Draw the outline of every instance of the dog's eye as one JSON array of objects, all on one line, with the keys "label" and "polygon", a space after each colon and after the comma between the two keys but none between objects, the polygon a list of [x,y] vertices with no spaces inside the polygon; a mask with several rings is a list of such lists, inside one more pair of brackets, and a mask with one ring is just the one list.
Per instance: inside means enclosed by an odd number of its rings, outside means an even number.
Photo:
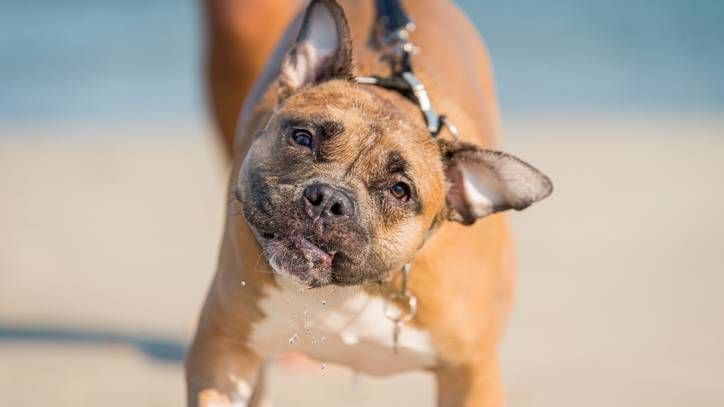
[{"label": "dog's eye", "polygon": [[310,149],[312,148],[313,142],[312,135],[308,131],[300,129],[295,129],[292,134],[292,138],[295,143],[302,146],[306,147]]},{"label": "dog's eye", "polygon": [[405,202],[410,199],[410,189],[409,185],[403,182],[399,182],[390,187],[390,192],[393,196],[401,201]]}]

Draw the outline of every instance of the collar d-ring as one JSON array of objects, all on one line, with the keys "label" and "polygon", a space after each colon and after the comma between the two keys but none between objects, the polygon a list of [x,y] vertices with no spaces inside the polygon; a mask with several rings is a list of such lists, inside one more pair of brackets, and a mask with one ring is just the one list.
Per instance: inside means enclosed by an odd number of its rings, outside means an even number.
[{"label": "collar d-ring", "polygon": [[[415,316],[417,312],[417,297],[408,289],[408,281],[411,268],[410,262],[402,267],[402,279],[400,291],[393,291],[387,295],[384,307],[384,314],[386,318],[393,322],[393,329],[392,338],[394,351],[398,354],[398,345],[400,332],[404,324],[411,321]],[[402,308],[392,306],[393,303],[402,305]]]},{"label": "collar d-ring", "polygon": [[[403,266],[402,271],[402,281],[400,291],[394,291],[388,294],[386,299],[384,311],[386,317],[394,323],[405,323],[410,321],[415,317],[417,310],[417,297],[411,292],[407,286],[411,265],[408,263]],[[403,303],[403,308],[398,308],[391,306],[391,303]]]}]

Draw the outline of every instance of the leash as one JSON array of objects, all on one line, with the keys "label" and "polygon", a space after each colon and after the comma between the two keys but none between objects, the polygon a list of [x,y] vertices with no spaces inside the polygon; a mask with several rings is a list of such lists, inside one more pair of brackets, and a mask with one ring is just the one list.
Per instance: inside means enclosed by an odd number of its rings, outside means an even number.
[{"label": "leash", "polygon": [[[355,78],[357,83],[376,86],[396,91],[417,105],[423,116],[428,130],[433,138],[437,137],[444,126],[456,140],[460,137],[456,126],[444,115],[439,114],[432,106],[428,93],[424,85],[414,73],[411,61],[413,55],[421,50],[410,41],[410,33],[416,29],[414,22],[408,16],[399,0],[375,0],[377,14],[374,40],[382,48],[382,59],[387,61],[391,68],[391,75],[387,77],[373,76],[363,76]],[[417,308],[417,298],[408,288],[409,275],[411,271],[411,263],[406,263],[402,269],[401,289],[387,295],[383,314],[394,324],[392,335],[394,353],[399,352],[399,338],[402,327],[416,316]],[[393,303],[402,304],[404,308],[398,309],[389,305]]]},{"label": "leash", "polygon": [[363,76],[355,78],[357,83],[377,86],[387,89],[395,90],[417,105],[423,115],[428,130],[432,137],[437,137],[444,126],[456,140],[460,136],[457,127],[444,115],[439,114],[432,106],[428,93],[424,85],[414,73],[411,61],[412,56],[420,52],[419,48],[410,41],[410,33],[415,30],[416,26],[406,13],[399,0],[376,0],[377,18],[376,36],[375,40],[383,50],[383,58],[389,62],[391,69],[390,77],[370,76]]}]

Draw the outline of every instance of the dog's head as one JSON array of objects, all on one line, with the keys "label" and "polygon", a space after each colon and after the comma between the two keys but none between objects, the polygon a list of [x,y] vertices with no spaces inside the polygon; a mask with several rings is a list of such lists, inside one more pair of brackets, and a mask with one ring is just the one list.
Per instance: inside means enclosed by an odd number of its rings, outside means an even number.
[{"label": "dog's head", "polygon": [[552,188],[549,179],[529,165],[505,153],[487,150],[465,143],[450,143],[433,139],[425,128],[408,119],[389,101],[354,83],[349,29],[342,8],[332,0],[313,0],[307,9],[297,41],[283,62],[279,82],[279,102],[265,127],[256,137],[242,165],[236,189],[244,214],[274,271],[311,286],[330,284],[351,285],[381,279],[410,260],[439,221],[449,220],[470,224],[487,215],[510,208],[522,209],[548,195]]}]

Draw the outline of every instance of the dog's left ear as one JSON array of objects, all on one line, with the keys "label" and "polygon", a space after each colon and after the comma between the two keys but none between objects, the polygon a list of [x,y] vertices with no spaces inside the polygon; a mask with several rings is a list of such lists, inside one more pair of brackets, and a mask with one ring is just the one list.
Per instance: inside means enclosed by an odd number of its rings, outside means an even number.
[{"label": "dog's left ear", "polygon": [[305,11],[300,32],[296,41],[282,63],[279,84],[280,99],[284,99],[296,90],[304,86],[316,84],[333,78],[354,79],[353,72],[351,38],[349,27],[342,7],[335,0],[312,0]]},{"label": "dog's left ear", "polygon": [[440,144],[442,151],[448,183],[447,202],[447,218],[468,225],[472,224],[478,219],[493,213],[510,209],[521,210],[551,194],[553,187],[549,178],[532,166],[512,155],[499,151],[483,149],[472,144],[460,142],[453,143],[441,140]]}]

